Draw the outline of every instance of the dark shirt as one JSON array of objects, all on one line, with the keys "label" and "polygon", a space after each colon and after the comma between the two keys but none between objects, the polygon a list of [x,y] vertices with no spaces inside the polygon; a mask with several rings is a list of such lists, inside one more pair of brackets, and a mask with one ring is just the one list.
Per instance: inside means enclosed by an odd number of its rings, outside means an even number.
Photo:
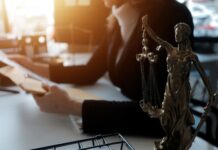
[{"label": "dark shirt", "polygon": [[[121,92],[132,100],[132,102],[115,102],[87,100],[83,103],[82,113],[83,123],[83,131],[87,133],[103,133],[118,132],[128,134],[143,134],[149,136],[162,136],[163,132],[158,119],[150,119],[147,114],[143,113],[138,103],[142,98],[142,90],[141,81],[140,66],[136,59],[136,54],[141,53],[142,47],[141,41],[142,41],[141,19],[138,23],[125,48],[119,61],[116,63],[117,52],[119,49],[120,44],[119,35],[119,30],[118,26],[115,26],[113,31],[108,34],[101,45],[94,53],[90,60],[86,65],[80,66],[65,67],[61,66],[50,66],[50,79],[57,82],[79,84],[81,85],[94,83],[108,71],[109,73],[110,79],[113,84],[121,89]],[[185,6],[176,2],[166,2],[157,0],[153,0],[141,7],[141,16],[147,14],[149,18],[148,23],[157,34],[158,35],[165,40],[175,45],[174,34],[174,25],[179,22],[187,22],[193,30],[193,24],[191,15]],[[156,75],[157,85],[160,94],[163,98],[167,74],[166,63],[166,54],[164,50],[160,52],[158,61],[154,66],[154,71]],[[156,48],[157,44],[150,39],[149,42],[149,47],[151,50]],[[145,62],[145,74],[149,75],[149,66],[148,62]]]}]

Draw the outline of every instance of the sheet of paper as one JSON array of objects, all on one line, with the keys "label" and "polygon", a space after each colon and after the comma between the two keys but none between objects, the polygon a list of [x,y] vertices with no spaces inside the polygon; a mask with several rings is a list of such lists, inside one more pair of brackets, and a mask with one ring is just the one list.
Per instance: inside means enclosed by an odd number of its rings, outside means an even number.
[{"label": "sheet of paper", "polygon": [[8,56],[1,51],[0,52],[0,61],[8,66],[10,66],[17,69],[18,70],[33,78],[43,82],[44,83],[46,83],[48,85],[55,85],[57,84],[37,74],[26,68],[11,60],[6,57]]},{"label": "sheet of paper", "polygon": [[19,70],[16,68],[10,66],[0,67],[0,73],[5,76],[7,77],[13,82],[27,92],[29,92],[35,94],[45,94],[47,92],[43,87],[43,86],[42,82],[32,78],[28,77],[27,74],[26,74],[20,70]]},{"label": "sheet of paper", "polygon": [[5,76],[12,80],[16,85],[18,85],[22,83],[25,79],[25,77],[26,75],[17,69],[13,67],[9,66],[5,66],[5,67],[0,68],[0,73]]},{"label": "sheet of paper", "polygon": [[[24,90],[31,93],[36,94],[44,94],[47,92],[43,87],[43,83],[40,81],[26,76],[28,75],[23,72],[24,71],[19,70],[16,68],[10,66],[7,66],[0,68],[0,73],[5,76],[12,80],[15,84],[19,86]],[[71,97],[75,100],[79,100],[83,101],[85,99],[93,99],[98,100],[96,99],[101,99],[101,98],[87,92],[74,88],[64,88]]]},{"label": "sheet of paper", "polygon": [[85,91],[75,88],[65,88],[66,91],[69,95],[71,97],[75,100],[82,100],[79,102],[82,102],[86,99],[100,100],[103,99],[95,95]]},{"label": "sheet of paper", "polygon": [[27,92],[34,94],[40,94],[42,95],[48,92],[43,88],[43,86],[42,82],[34,79],[28,78],[26,78],[25,81],[20,84],[20,87],[26,91]]},{"label": "sheet of paper", "polygon": [[[8,65],[8,66],[1,68],[0,69],[0,73],[9,78],[17,85],[20,85],[25,79],[27,75],[33,77],[34,79],[38,79],[35,81],[41,81],[46,84],[50,86],[53,85],[59,86],[59,85],[42,77],[27,69],[21,66],[15,62],[8,59],[6,55],[2,52],[0,52],[0,61]],[[98,99],[103,99],[87,92],[74,88],[65,88],[65,89],[71,97],[78,99],[81,99],[82,101],[85,99],[93,99],[97,100]],[[40,93],[44,92],[44,90],[42,90],[39,83],[34,82],[33,84],[32,80],[30,83],[37,87],[35,90]],[[22,84],[23,87],[22,88],[26,87],[28,91],[32,91],[33,93],[33,87],[28,86],[30,85]],[[30,81],[29,79],[28,81]]]}]

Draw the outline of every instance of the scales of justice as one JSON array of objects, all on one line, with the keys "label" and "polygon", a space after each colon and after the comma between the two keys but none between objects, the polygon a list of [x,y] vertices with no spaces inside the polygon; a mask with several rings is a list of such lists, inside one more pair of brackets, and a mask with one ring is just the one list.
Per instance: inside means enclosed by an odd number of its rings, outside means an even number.
[{"label": "scales of justice", "polygon": [[[196,55],[192,51],[189,37],[191,33],[190,27],[185,23],[179,23],[175,25],[175,40],[179,46],[175,47],[166,41],[157,36],[148,24],[148,17],[146,14],[142,19],[143,38],[142,43],[143,46],[142,53],[136,56],[138,62],[140,62],[142,78],[143,100],[140,101],[140,105],[143,111],[149,114],[150,117],[155,118],[159,118],[162,127],[167,135],[160,140],[155,142],[155,150],[188,150],[191,146],[206,117],[209,113],[210,107],[214,101],[215,96],[210,85],[203,68],[200,63]],[[190,91],[191,89],[189,81],[189,76],[192,64],[195,67],[199,74],[208,91],[209,97],[208,103],[205,107],[200,120],[195,131],[191,131],[191,127],[194,123],[194,119],[193,115],[190,111],[189,105],[190,99]],[[158,52],[161,50],[165,50],[167,55],[166,61],[168,74],[165,89],[164,96],[163,100],[160,99],[157,92],[159,90],[155,90],[156,76],[153,68],[153,64],[158,61]],[[156,50],[150,51],[148,45],[148,40],[147,35],[159,45]],[[145,66],[144,64],[147,60],[149,63],[149,75],[145,76]]]}]

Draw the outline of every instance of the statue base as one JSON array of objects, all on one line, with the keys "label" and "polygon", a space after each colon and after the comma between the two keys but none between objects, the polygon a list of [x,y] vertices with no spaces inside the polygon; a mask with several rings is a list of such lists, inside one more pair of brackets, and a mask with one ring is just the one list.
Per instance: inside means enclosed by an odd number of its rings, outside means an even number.
[{"label": "statue base", "polygon": [[179,143],[178,139],[167,139],[167,137],[165,137],[160,141],[155,141],[155,149],[153,150],[184,150],[184,146],[181,145],[181,143]]}]

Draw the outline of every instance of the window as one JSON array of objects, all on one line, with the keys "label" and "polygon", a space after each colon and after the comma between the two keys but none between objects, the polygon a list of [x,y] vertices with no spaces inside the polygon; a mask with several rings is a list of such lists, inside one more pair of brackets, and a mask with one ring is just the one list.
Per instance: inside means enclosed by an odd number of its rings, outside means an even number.
[{"label": "window", "polygon": [[194,23],[195,25],[195,30],[194,32],[195,36],[200,37],[204,36],[213,37],[217,37],[218,35],[218,24],[217,20],[218,16],[218,1],[208,0],[192,0],[187,3],[187,7],[189,8],[192,14]]},{"label": "window", "polygon": [[4,33],[4,23],[3,14],[2,16],[3,12],[3,8],[2,1],[0,0],[0,33]]},{"label": "window", "polygon": [[7,13],[8,15],[10,28],[11,32],[17,35],[29,34],[38,33],[46,33],[49,29],[53,27],[54,23],[54,0],[5,0],[6,4]]},{"label": "window", "polygon": [[81,5],[90,5],[90,0],[78,0],[78,4]]},{"label": "window", "polygon": [[217,37],[218,35],[218,0],[176,0],[183,3],[186,3],[186,5],[192,14],[195,27],[194,34],[197,37]]},{"label": "window", "polygon": [[78,6],[76,5],[83,6],[89,6],[91,4],[91,0],[65,0],[65,5],[68,6]]},{"label": "window", "polygon": [[8,18],[6,13],[5,0],[0,0],[0,33],[4,33],[9,32]]}]

